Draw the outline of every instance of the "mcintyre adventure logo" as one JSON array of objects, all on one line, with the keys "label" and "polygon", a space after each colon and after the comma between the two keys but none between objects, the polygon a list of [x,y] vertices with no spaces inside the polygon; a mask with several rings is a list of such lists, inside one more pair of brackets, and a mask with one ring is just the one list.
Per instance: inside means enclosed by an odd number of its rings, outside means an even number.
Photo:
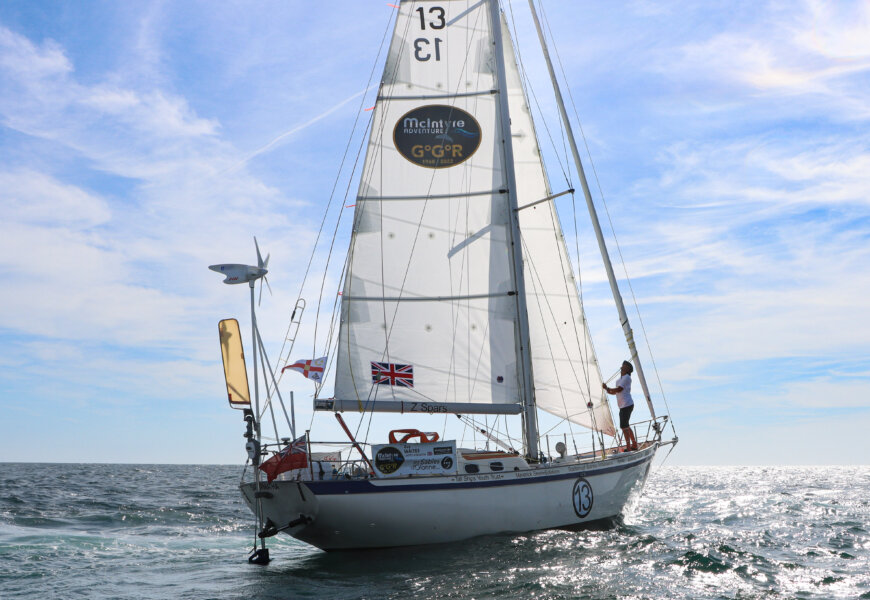
[{"label": "mcintyre adventure logo", "polygon": [[395,145],[401,155],[414,164],[429,168],[444,168],[457,165],[465,161],[478,149],[481,139],[480,125],[470,114],[458,108],[441,105],[431,105],[416,108],[400,118],[395,127],[393,137]]}]

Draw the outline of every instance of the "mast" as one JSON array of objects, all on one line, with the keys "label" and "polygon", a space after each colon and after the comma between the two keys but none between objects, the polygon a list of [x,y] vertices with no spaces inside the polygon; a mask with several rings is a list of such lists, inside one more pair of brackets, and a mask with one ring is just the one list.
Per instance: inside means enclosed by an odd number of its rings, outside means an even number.
[{"label": "mast", "polygon": [[257,337],[257,326],[255,310],[255,280],[252,279],[249,283],[251,299],[252,346],[253,364],[253,376],[255,392],[255,414],[256,416],[255,425],[257,436],[257,442],[261,441],[261,437],[260,420],[261,416],[260,411],[258,377],[258,367],[257,356],[258,352]]},{"label": "mast", "polygon": [[606,246],[601,228],[593,202],[572,129],[564,104],[560,89],[550,57],[545,39],[536,11],[533,0],[528,0],[530,8],[551,79],[560,113],[567,131],[567,136],[580,179],[586,202],[612,292],[616,305],[623,330],[652,419],[656,419],[655,413],[648,387],[636,347],[632,331]]},{"label": "mast", "polygon": [[491,28],[493,35],[498,87],[498,97],[502,140],[510,210],[511,252],[512,263],[517,290],[516,297],[519,333],[519,345],[518,349],[522,373],[522,398],[524,430],[527,454],[532,459],[538,459],[538,434],[530,344],[529,324],[524,276],[522,249],[519,225],[517,190],[512,143],[511,130],[501,24],[500,17],[500,5],[498,0],[490,0]]},{"label": "mast", "polygon": [[[257,326],[255,310],[255,279],[251,279],[249,283],[251,303],[252,343],[253,367],[255,394],[255,418],[254,423],[256,435],[256,448],[258,453],[261,441],[260,411],[257,358],[258,351],[257,340]],[[265,537],[260,537],[260,551],[255,550],[253,556],[248,558],[250,563],[255,556],[259,560],[269,562],[268,551],[265,546]],[[265,522],[261,499],[257,497],[255,514],[258,522],[258,527],[261,531],[265,530]],[[254,466],[256,498],[260,491],[260,478],[261,472],[259,468],[260,455],[251,460]],[[256,549],[256,536],[254,545]]]}]

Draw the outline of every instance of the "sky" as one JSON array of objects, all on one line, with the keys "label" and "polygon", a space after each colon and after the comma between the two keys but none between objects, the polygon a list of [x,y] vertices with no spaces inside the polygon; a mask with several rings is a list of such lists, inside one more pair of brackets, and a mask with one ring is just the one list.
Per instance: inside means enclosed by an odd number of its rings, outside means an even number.
[{"label": "sky", "polygon": [[[372,105],[395,9],[381,0],[250,2],[61,2],[4,0],[0,10],[0,461],[238,463],[244,460],[241,414],[228,408],[217,334],[217,320],[233,316],[249,327],[247,287],[223,286],[208,264],[255,261],[253,235],[270,258],[269,284],[257,314],[267,352],[276,361],[327,204],[334,199],[303,295],[307,303],[293,359],[315,354],[315,312],[338,207],[353,203],[356,182],[351,173],[364,129],[353,125],[361,109]],[[723,2],[543,0],[564,77],[569,112],[578,116],[594,166],[587,169],[657,406],[667,408],[681,441],[667,460],[673,465],[866,464],[870,461],[870,101],[870,5],[866,2]],[[591,237],[580,230],[578,242],[586,307],[601,364],[616,368],[627,353]],[[312,385],[300,376],[288,377],[281,382],[285,398],[293,390],[299,423],[310,423]],[[523,2],[515,0],[518,44],[535,45]],[[326,276],[318,348],[337,288],[337,274]],[[522,51],[531,82],[542,90],[546,75],[540,56]],[[345,211],[331,265],[342,261],[349,211]],[[566,233],[574,243],[570,197],[559,200]],[[567,185],[553,153],[553,188]],[[550,119],[555,105],[542,97],[542,112]]]}]

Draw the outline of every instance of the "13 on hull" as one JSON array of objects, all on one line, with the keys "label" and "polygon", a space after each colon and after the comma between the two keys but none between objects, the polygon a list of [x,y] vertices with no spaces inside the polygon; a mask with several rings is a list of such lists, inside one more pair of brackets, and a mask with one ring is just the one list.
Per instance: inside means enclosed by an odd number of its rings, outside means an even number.
[{"label": "13 on hull", "polygon": [[[591,463],[571,464],[512,472],[420,478],[351,480],[260,483],[259,499],[264,518],[271,527],[324,550],[377,548],[450,542],[488,534],[525,532],[534,530],[580,526],[618,516],[633,492],[641,491],[658,444],[653,444],[640,451]],[[240,487],[246,502],[254,511],[255,483],[245,483]]]}]

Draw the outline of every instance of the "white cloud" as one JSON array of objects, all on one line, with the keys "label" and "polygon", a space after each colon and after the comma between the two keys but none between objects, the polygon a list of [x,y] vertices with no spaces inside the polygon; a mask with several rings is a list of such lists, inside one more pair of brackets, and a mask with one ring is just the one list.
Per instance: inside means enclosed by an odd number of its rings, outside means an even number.
[{"label": "white cloud", "polygon": [[166,95],[163,91],[154,91],[142,94],[131,90],[105,86],[98,86],[88,89],[82,89],[80,104],[83,109],[90,108],[103,117],[115,118],[137,132],[141,136],[171,139],[214,135],[218,127],[217,123],[212,120],[197,118],[183,99]]},{"label": "white cloud", "polygon": [[87,228],[104,223],[110,219],[111,213],[108,204],[102,199],[75,186],[63,183],[48,175],[28,170],[21,170],[13,172],[0,172],[0,217],[8,225],[20,223],[35,224],[49,224],[53,227]]},{"label": "white cloud", "polygon": [[188,144],[208,144],[219,127],[214,120],[197,117],[184,99],[158,89],[142,91],[109,83],[85,85],[78,82],[67,58],[53,41],[39,46],[7,29],[0,29],[0,59],[0,114],[7,126],[26,134],[63,144],[93,161],[103,170],[131,177],[147,177],[166,172],[170,161],[190,165],[193,161],[185,158],[192,154],[194,158],[203,153]]},{"label": "white cloud", "polygon": [[[758,395],[759,384],[769,377],[761,372],[777,361],[803,363],[823,359],[832,366],[868,355],[869,323],[861,317],[870,296],[870,196],[870,140],[859,134],[835,137],[825,130],[813,135],[792,134],[780,137],[752,132],[727,140],[683,140],[672,145],[658,157],[663,170],[660,179],[643,180],[632,192],[631,210],[619,215],[620,237],[631,242],[622,246],[652,334],[653,348],[667,380],[677,390],[729,387]],[[813,395],[823,391],[822,379],[797,367],[789,367],[788,374],[796,383],[783,387],[776,401],[811,407]],[[847,404],[816,401],[816,406],[867,406],[869,386],[866,377],[856,376],[847,383],[835,381],[828,390],[832,397],[855,399]],[[659,198],[657,202],[641,203],[640,198]],[[758,377],[757,381],[745,382],[746,377]]]},{"label": "white cloud", "polygon": [[[213,311],[230,298],[205,267],[216,262],[242,260],[252,254],[250,233],[257,233],[276,255],[275,268],[299,253],[297,243],[309,249],[311,237],[304,214],[291,221],[287,211],[302,204],[243,169],[229,169],[240,164],[242,154],[221,136],[217,120],[198,116],[186,99],[159,87],[123,86],[120,78],[107,73],[104,82],[86,83],[77,80],[72,64],[58,45],[49,41],[39,45],[4,28],[0,34],[0,115],[7,126],[73,154],[96,190],[103,187],[104,179],[124,178],[122,197],[99,195],[49,172],[56,167],[50,159],[32,160],[32,165],[0,173],[0,194],[6,234],[0,238],[0,267],[8,277],[0,293],[0,327],[16,332],[61,340],[97,341],[142,348],[171,344],[180,352],[194,353],[196,339],[189,338],[200,311]],[[152,40],[143,43],[153,67],[159,69],[158,50]],[[272,284],[280,291],[297,283],[290,277]],[[30,158],[20,154],[19,163]]]},{"label": "white cloud", "polygon": [[734,25],[705,39],[688,41],[679,50],[679,55],[661,50],[657,70],[682,85],[693,80],[706,94],[696,99],[695,105],[698,110],[728,111],[763,102],[781,116],[822,112],[843,121],[870,118],[870,101],[866,77],[870,70],[870,10],[865,2],[824,3],[816,1],[807,1],[800,4],[758,6],[759,17],[749,24],[736,20]]},{"label": "white cloud", "polygon": [[47,41],[41,49],[37,47],[25,37],[19,35],[4,27],[0,26],[0,68],[14,73],[21,77],[32,79],[38,79],[51,76],[65,76],[73,71],[72,65],[61,48],[55,42]]}]

